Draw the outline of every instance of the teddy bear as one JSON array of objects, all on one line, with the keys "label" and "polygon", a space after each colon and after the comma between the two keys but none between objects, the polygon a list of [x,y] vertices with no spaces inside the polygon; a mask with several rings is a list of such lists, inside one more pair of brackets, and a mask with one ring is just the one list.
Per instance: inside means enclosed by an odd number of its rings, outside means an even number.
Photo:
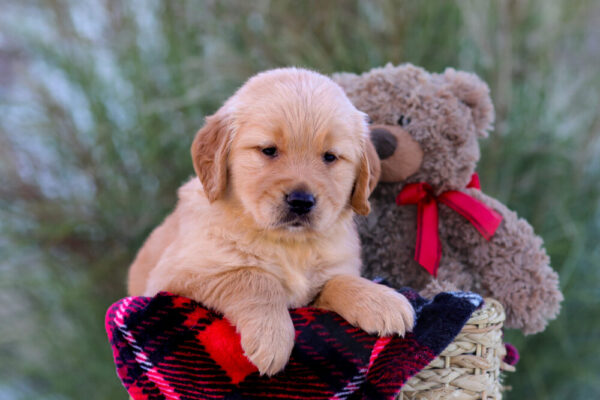
[{"label": "teddy bear", "polygon": [[558,275],[551,267],[541,238],[535,234],[530,224],[500,202],[480,190],[475,170],[480,154],[478,139],[487,136],[492,127],[494,111],[488,87],[477,75],[449,68],[439,75],[409,64],[396,66],[389,64],[358,75],[350,73],[333,74],[333,78],[343,89],[356,107],[367,114],[370,120],[370,138],[379,158],[380,172],[379,180],[370,198],[372,213],[356,220],[362,243],[364,274],[369,277],[382,277],[395,286],[411,286],[427,297],[448,290],[472,291],[499,300],[506,309],[506,328],[520,328],[525,335],[539,332],[558,314],[563,297],[559,289]]}]

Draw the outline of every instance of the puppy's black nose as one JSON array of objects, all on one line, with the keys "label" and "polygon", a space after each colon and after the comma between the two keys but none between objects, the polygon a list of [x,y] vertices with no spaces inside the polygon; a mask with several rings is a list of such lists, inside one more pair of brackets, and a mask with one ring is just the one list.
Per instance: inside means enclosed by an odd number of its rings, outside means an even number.
[{"label": "puppy's black nose", "polygon": [[309,213],[314,206],[316,201],[313,195],[309,193],[302,191],[294,191],[286,196],[286,201],[289,206],[291,212],[299,215],[303,215]]}]

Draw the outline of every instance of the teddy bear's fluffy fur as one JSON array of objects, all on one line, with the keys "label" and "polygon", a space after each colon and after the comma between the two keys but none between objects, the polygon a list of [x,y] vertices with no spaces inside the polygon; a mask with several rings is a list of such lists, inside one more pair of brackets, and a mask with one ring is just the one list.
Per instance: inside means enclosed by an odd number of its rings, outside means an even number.
[{"label": "teddy bear's fluffy fur", "polygon": [[[395,66],[389,64],[360,75],[344,73],[334,75],[334,80],[342,86],[356,107],[370,116],[373,125],[387,129],[396,136],[397,147],[392,148],[393,158],[388,154],[381,160],[382,177],[370,199],[372,208],[371,214],[357,219],[362,242],[362,255],[367,277],[382,276],[398,286],[405,285],[420,289],[425,296],[451,289],[469,290],[498,299],[505,307],[507,315],[506,327],[521,329],[526,335],[544,330],[548,320],[558,315],[562,295],[558,287],[558,276],[551,268],[541,238],[535,235],[531,226],[500,202],[476,189],[465,189],[473,174],[480,155],[477,139],[486,136],[492,125],[494,113],[487,85],[473,74],[449,69],[438,75],[408,64]],[[414,260],[416,237],[417,209],[415,205],[396,206],[395,198],[406,183],[428,182],[436,195],[449,190],[461,190],[499,212],[504,219],[489,242],[463,216],[439,203],[439,234],[442,245],[442,254],[437,281]],[[398,160],[412,160],[412,166]],[[422,151],[416,155],[415,146]],[[390,177],[390,171],[398,174]]]}]

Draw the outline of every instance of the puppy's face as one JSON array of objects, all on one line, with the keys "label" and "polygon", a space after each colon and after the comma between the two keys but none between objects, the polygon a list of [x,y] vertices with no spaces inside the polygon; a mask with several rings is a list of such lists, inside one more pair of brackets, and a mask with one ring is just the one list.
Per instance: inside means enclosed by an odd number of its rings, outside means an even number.
[{"label": "puppy's face", "polygon": [[259,74],[250,80],[214,115],[208,118],[206,126],[199,132],[192,148],[195,167],[209,199],[227,201],[251,217],[257,228],[263,230],[279,230],[283,232],[322,231],[334,224],[343,215],[349,215],[351,208],[362,214],[368,213],[369,169],[365,146],[366,128],[364,115],[353,107],[340,88],[327,78],[314,72],[296,69],[281,69]]}]

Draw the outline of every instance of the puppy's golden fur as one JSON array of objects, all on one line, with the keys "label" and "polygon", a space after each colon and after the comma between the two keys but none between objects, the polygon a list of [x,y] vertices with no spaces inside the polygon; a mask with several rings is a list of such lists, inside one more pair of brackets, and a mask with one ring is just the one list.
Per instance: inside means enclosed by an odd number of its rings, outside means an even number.
[{"label": "puppy's golden fur", "polygon": [[[285,367],[294,343],[294,330],[288,308],[306,305],[314,301],[315,305],[335,311],[350,322],[369,332],[385,335],[404,332],[413,326],[413,311],[407,300],[395,291],[359,277],[360,264],[359,241],[352,218],[354,213],[365,214],[369,212],[368,196],[370,174],[367,147],[365,116],[354,108],[339,87],[326,77],[307,70],[290,68],[269,71],[253,77],[212,116],[208,117],[205,125],[197,134],[191,149],[195,170],[199,179],[193,178],[179,189],[179,201],[175,210],[150,236],[138,254],[129,272],[129,295],[152,295],[165,290],[192,298],[220,312],[234,324],[240,334],[245,353],[262,374],[273,374]],[[316,200],[314,208],[303,218],[290,217],[286,194],[299,189],[313,194]],[[276,148],[275,155],[265,155],[263,149]],[[324,153],[335,155],[334,161],[324,159]]]}]

